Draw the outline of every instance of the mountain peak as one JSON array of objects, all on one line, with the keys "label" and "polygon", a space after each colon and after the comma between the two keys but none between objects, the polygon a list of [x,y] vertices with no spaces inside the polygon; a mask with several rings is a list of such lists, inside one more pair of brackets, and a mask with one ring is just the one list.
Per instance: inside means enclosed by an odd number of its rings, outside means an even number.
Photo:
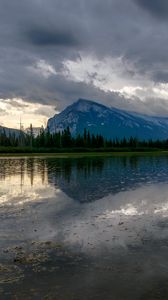
[{"label": "mountain peak", "polygon": [[77,110],[77,111],[86,112],[92,110],[90,109],[97,111],[99,111],[103,109],[103,110],[108,108],[107,107],[101,104],[94,101],[81,98],[80,98],[70,106],[71,108]]},{"label": "mountain peak", "polygon": [[108,107],[96,102],[80,98],[76,102],[69,106],[63,111],[59,114],[48,120],[48,127],[51,132],[60,131],[64,130],[67,126],[70,128],[71,132],[74,136],[78,134],[83,134],[85,127],[92,134],[99,134],[103,135],[106,139],[114,139],[117,137],[118,139],[135,137],[142,140],[154,139],[152,140],[161,139],[167,139],[168,135],[168,118],[160,118],[147,116],[133,113],[115,108]]}]

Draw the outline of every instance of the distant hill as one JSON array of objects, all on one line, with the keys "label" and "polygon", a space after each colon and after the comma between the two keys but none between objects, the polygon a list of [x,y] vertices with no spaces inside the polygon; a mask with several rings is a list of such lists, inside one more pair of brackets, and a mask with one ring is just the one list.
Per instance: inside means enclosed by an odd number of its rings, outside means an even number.
[{"label": "distant hill", "polygon": [[20,130],[9,128],[2,126],[0,126],[0,134],[4,133],[5,131],[6,136],[7,136],[15,134],[15,136],[21,135],[20,134]]},{"label": "distant hill", "polygon": [[83,134],[84,128],[95,134],[100,134],[109,139],[112,138],[116,138],[121,139],[125,137],[128,138],[132,136],[137,138],[141,140],[147,140],[168,139],[168,117],[149,116],[137,113],[131,112],[126,111],[115,108],[111,108],[92,101],[83,99],[79,99],[78,101],[69,106],[64,110],[60,113],[56,115],[48,120],[48,128],[51,133],[61,131],[69,126],[71,132],[75,137],[78,133]]},{"label": "distant hill", "polygon": [[[33,136],[36,137],[40,134],[42,127],[32,127]],[[31,132],[30,127],[29,127],[25,129],[24,132],[25,133],[29,135],[31,134]]]}]

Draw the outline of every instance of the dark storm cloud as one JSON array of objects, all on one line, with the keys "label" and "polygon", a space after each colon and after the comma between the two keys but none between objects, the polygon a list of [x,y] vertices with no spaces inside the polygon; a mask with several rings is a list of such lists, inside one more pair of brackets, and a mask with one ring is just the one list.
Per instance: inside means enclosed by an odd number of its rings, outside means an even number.
[{"label": "dark storm cloud", "polygon": [[157,71],[159,72],[155,72],[153,76],[153,79],[157,84],[158,82],[163,83],[167,83],[168,81],[168,72],[166,71]]},{"label": "dark storm cloud", "polygon": [[27,37],[32,44],[39,46],[63,46],[71,47],[72,46],[76,46],[80,43],[79,42],[75,37],[73,33],[66,31],[60,31],[43,28],[35,28],[26,32]]},{"label": "dark storm cloud", "polygon": [[137,3],[142,7],[147,10],[152,14],[153,14],[158,17],[162,19],[163,18],[168,18],[168,1],[166,0],[136,0]]},{"label": "dark storm cloud", "polygon": [[[0,0],[0,98],[10,98],[19,97],[35,103],[53,104],[61,109],[81,97],[101,101],[106,104],[113,105],[124,108],[128,108],[132,106],[134,110],[144,110],[144,106],[138,98],[126,99],[118,93],[105,92],[94,86],[94,80],[100,75],[93,71],[88,76],[90,82],[74,82],[64,77],[61,72],[65,60],[76,60],[82,54],[91,55],[101,61],[108,56],[114,60],[121,56],[126,65],[131,65],[131,69],[119,74],[128,80],[128,86],[132,80],[134,85],[136,75],[141,77],[141,86],[148,80],[156,84],[161,82],[168,83],[167,73],[168,65],[168,47],[167,22],[162,22],[162,16],[165,20],[168,10],[167,0],[126,0],[70,0],[21,0]],[[37,68],[37,64],[41,59],[49,65],[49,73],[51,66],[55,71],[50,76],[44,77],[40,68],[33,73],[31,68]],[[150,100],[149,107],[153,110]],[[161,18],[152,18],[156,15]],[[146,11],[151,12],[151,16]],[[140,85],[137,80],[136,85]],[[111,73],[115,72],[112,68]],[[159,99],[160,103],[164,103]]]}]

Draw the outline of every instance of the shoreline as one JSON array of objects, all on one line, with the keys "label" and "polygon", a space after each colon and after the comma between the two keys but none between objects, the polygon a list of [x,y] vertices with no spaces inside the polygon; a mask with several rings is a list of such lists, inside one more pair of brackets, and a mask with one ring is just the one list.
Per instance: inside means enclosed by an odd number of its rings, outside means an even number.
[{"label": "shoreline", "polygon": [[7,153],[0,153],[0,158],[25,157],[40,157],[67,158],[73,158],[92,157],[105,157],[124,156],[146,156],[150,155],[157,156],[164,155],[168,155],[168,150],[154,150],[152,151],[122,151],[102,152],[95,152],[97,151],[91,152],[68,152],[50,153],[46,152],[42,153],[32,153],[28,152],[22,153],[15,153],[11,152]]}]

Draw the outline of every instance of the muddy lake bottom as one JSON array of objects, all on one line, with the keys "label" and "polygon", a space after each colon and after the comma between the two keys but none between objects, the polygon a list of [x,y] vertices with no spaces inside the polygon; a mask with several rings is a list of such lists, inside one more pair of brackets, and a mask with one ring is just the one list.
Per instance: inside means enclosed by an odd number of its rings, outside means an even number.
[{"label": "muddy lake bottom", "polygon": [[168,160],[168,156],[145,156],[138,156],[70,158],[32,157],[0,158],[0,300],[20,299],[92,300],[96,299],[127,300],[143,300],[168,299]]}]

